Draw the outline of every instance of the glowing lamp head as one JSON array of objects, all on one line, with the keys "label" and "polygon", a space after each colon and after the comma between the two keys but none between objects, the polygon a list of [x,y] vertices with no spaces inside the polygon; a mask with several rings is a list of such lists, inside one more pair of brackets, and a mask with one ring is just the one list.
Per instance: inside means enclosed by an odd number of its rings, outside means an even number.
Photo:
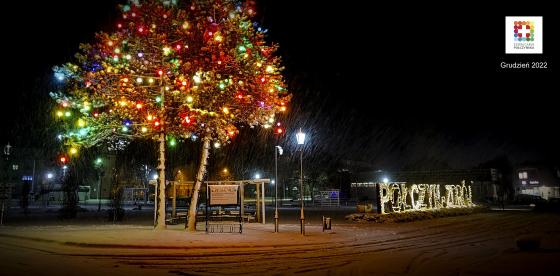
[{"label": "glowing lamp head", "polygon": [[301,127],[298,133],[296,133],[296,138],[298,145],[303,145],[305,143],[306,135],[306,134],[301,131]]},{"label": "glowing lamp head", "polygon": [[283,153],[283,148],[280,146],[276,146],[277,149],[279,154],[282,155]]},{"label": "glowing lamp head", "polygon": [[389,179],[386,177],[383,178],[383,183],[387,184],[388,182],[389,184]]}]

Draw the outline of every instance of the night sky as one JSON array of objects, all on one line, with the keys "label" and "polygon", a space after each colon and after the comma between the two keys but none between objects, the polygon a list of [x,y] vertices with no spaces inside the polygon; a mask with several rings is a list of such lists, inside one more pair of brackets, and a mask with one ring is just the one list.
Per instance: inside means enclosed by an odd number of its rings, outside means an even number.
[{"label": "night sky", "polygon": [[[442,4],[371,4],[367,1],[257,1],[257,21],[269,30],[267,40],[280,44],[280,53],[286,65],[285,76],[294,97],[291,117],[287,119],[290,132],[301,126],[310,133],[312,148],[315,152],[335,158],[368,162],[377,167],[400,169],[424,167],[439,168],[468,168],[504,154],[515,163],[527,161],[559,161],[560,149],[558,130],[558,80],[554,60],[559,45],[553,35],[559,19],[553,15],[552,1],[509,2],[491,7],[484,0],[460,5]],[[37,101],[47,101],[45,84],[52,80],[51,66],[68,61],[77,50],[79,43],[91,41],[96,30],[112,30],[119,1],[100,0],[44,1],[36,3],[19,2],[3,8],[2,22],[4,34],[4,98],[2,116],[4,120],[1,143],[34,145],[41,143],[23,136],[34,133],[25,131],[26,127],[40,128],[41,123],[29,123],[30,118],[37,110]],[[504,19],[505,15],[544,15],[544,55],[504,55]],[[538,71],[501,70],[498,65],[502,61],[547,61],[549,69]]]}]

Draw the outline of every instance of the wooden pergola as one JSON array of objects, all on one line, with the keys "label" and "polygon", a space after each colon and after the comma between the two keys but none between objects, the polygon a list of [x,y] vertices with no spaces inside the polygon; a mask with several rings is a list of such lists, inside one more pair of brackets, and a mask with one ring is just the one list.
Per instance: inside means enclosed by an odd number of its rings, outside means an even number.
[{"label": "wooden pergola", "polygon": [[[245,185],[256,185],[256,212],[255,217],[258,222],[265,224],[266,220],[265,209],[265,184],[270,183],[270,179],[253,179],[249,180],[221,181],[204,181],[204,184],[219,185],[238,185],[240,190],[241,202],[241,208],[240,212],[243,219],[245,217],[244,210],[245,202],[244,191]],[[192,189],[194,182],[190,181],[186,182],[170,181],[172,197],[172,218],[176,218],[177,216],[176,208],[177,190],[190,190],[192,195]]]}]

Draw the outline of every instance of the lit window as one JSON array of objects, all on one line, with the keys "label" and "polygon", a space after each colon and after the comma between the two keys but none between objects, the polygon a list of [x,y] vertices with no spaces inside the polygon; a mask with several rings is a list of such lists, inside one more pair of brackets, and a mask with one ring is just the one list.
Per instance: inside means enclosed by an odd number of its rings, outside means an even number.
[{"label": "lit window", "polygon": [[524,172],[519,172],[519,179],[526,179],[528,178],[527,173],[526,171],[522,171]]},{"label": "lit window", "polygon": [[14,165],[13,163],[12,168],[14,171],[19,169],[19,165],[15,164]]},{"label": "lit window", "polygon": [[528,184],[527,183],[527,182],[523,180],[523,181],[520,182],[524,185]]}]

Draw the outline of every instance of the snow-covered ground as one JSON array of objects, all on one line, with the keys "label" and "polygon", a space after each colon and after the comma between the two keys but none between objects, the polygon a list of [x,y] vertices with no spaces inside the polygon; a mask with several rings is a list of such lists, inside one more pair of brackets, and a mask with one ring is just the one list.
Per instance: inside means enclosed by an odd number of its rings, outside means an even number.
[{"label": "snow-covered ground", "polygon": [[[5,226],[0,228],[0,275],[163,275],[167,274],[188,275],[244,274],[257,275],[379,275],[408,274],[427,275],[558,275],[558,261],[560,257],[560,214],[511,211],[496,211],[472,215],[398,224],[373,224],[338,221],[333,226],[333,230],[324,232],[319,224],[311,222],[306,228],[307,235],[303,238],[299,233],[299,224],[281,224],[280,233],[273,233],[273,224],[245,224],[243,234],[207,234],[203,232],[189,233],[185,232],[182,225],[169,226],[166,231],[153,231],[151,226],[135,225],[62,225],[33,225]],[[520,237],[541,238],[541,248],[535,251],[525,252],[518,249],[515,242]]]}]

